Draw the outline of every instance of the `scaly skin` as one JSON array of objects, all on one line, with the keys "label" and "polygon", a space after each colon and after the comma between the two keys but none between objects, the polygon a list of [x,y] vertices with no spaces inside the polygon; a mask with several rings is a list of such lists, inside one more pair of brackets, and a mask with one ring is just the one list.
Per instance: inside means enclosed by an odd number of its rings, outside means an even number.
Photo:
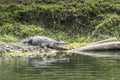
[{"label": "scaly skin", "polygon": [[39,45],[44,48],[48,48],[46,47],[50,48],[54,48],[54,49],[58,48],[58,46],[62,44],[66,44],[66,42],[62,41],[57,41],[53,39],[47,37],[41,36],[35,36],[25,39],[21,40],[20,42],[24,43],[24,44],[28,43],[26,44],[35,45]]}]

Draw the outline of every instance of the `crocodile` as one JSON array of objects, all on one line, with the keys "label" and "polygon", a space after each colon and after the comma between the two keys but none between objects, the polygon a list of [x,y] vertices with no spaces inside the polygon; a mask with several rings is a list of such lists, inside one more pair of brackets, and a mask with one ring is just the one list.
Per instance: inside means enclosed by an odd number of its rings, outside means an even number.
[{"label": "crocodile", "polygon": [[67,44],[67,42],[62,41],[58,41],[47,37],[41,36],[32,36],[34,37],[27,38],[20,41],[21,42],[25,44],[28,44],[38,46],[38,45],[42,47],[43,48],[47,48],[60,49],[61,48],[60,45]]}]

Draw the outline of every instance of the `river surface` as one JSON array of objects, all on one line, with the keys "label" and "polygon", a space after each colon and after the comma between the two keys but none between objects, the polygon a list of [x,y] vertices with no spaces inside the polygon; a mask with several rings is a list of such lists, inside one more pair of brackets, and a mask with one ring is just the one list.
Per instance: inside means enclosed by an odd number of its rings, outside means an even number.
[{"label": "river surface", "polygon": [[[117,55],[115,52],[111,52],[109,53],[114,55],[113,56],[102,56],[102,57],[98,55],[96,56],[97,53],[93,53],[93,57],[91,52],[90,55],[80,54],[73,54],[65,56],[60,56],[56,58],[56,57],[42,58],[39,57],[29,58],[28,57],[23,59],[20,57],[15,57],[11,59],[7,59],[7,60],[3,57],[0,58],[0,80],[120,80],[120,56],[119,58],[120,52],[117,52]],[[103,55],[102,53],[98,53]],[[108,53],[108,52],[106,53],[107,55]],[[89,54],[88,52],[87,54]],[[105,55],[105,53],[103,54]]]}]

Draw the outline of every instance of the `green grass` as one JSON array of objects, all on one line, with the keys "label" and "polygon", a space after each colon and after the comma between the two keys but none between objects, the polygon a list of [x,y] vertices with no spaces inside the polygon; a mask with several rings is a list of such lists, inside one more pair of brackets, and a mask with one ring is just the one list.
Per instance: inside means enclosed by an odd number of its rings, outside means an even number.
[{"label": "green grass", "polygon": [[0,35],[0,42],[15,42],[19,39],[18,38],[11,35]]}]

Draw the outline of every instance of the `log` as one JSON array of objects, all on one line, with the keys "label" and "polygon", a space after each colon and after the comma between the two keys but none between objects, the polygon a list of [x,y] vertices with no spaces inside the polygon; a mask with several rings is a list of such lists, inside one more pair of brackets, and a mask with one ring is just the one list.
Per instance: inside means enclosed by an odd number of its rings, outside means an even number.
[{"label": "log", "polygon": [[118,50],[119,49],[120,51],[120,41],[115,41],[117,42],[110,42],[99,44],[98,44],[87,46],[80,48],[81,51],[92,51],[105,50]]},{"label": "log", "polygon": [[83,47],[75,49],[72,49],[71,52],[75,52],[78,51],[76,52],[87,51],[99,51],[112,50],[120,50],[120,41],[119,41],[115,38],[112,38],[108,39],[96,42],[96,43]]},{"label": "log", "polygon": [[99,44],[103,43],[112,42],[118,41],[116,37],[112,37],[114,38],[111,38],[103,40],[93,43],[94,44]]}]

